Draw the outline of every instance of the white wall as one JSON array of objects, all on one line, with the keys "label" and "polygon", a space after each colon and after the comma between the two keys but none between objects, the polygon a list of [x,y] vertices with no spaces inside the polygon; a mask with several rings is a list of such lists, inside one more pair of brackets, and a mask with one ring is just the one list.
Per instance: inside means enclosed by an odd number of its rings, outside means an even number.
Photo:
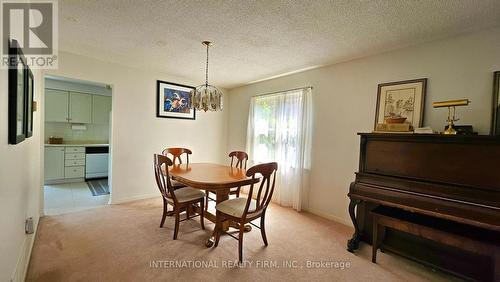
[{"label": "white wall", "polygon": [[225,152],[227,143],[226,124],[227,111],[219,112],[196,112],[196,120],[169,119],[156,117],[156,79],[190,85],[196,85],[200,83],[160,73],[146,71],[100,61],[72,54],[60,52],[59,57],[59,70],[46,71],[46,75],[54,75],[81,80],[108,84],[113,87],[111,148],[112,160],[112,202],[114,203],[160,195],[153,178],[152,163],[154,153],[160,153],[165,147],[180,146],[191,148],[193,152],[190,162],[225,162],[226,158]]},{"label": "white wall", "polygon": [[473,103],[466,108],[457,108],[457,114],[460,119],[459,124],[471,124],[480,134],[488,134],[490,127],[491,101],[493,78],[493,71],[500,70],[500,28],[494,29],[435,42],[321,68],[233,89],[229,92],[229,117],[228,150],[245,149],[246,127],[250,97],[258,94],[306,86],[313,86],[314,127],[313,132],[311,183],[309,210],[320,215],[350,224],[347,210],[348,204],[347,192],[349,184],[354,178],[354,172],[358,169],[359,142],[356,132],[370,132],[373,128],[378,83],[420,78],[428,78],[428,85],[423,124],[439,131],[444,127],[447,114],[447,109],[433,109],[431,105],[433,101],[461,98],[469,98]]},{"label": "white wall", "polygon": [[[40,111],[34,112],[34,129],[33,136],[16,145],[8,145],[8,77],[7,70],[0,70],[0,281],[8,281],[12,278],[16,281],[23,281],[28,262],[34,235],[25,235],[25,218],[33,217],[37,226],[39,218],[41,182],[40,177],[40,138],[41,134],[40,121]],[[35,79],[34,83],[35,87],[34,100],[38,100],[40,96],[39,86],[41,85],[41,76],[39,71],[34,71]]]}]

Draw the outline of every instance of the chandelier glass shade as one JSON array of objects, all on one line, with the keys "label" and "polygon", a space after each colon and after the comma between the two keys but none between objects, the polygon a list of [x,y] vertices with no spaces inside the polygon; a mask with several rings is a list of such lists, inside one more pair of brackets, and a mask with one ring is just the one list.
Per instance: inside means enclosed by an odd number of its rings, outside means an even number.
[{"label": "chandelier glass shade", "polygon": [[206,68],[206,80],[204,84],[198,86],[190,92],[190,98],[188,104],[189,108],[194,109],[206,111],[221,111],[223,108],[223,93],[216,87],[208,83],[208,69],[209,47],[213,44],[209,41],[203,41],[202,44],[206,46],[207,51]]}]

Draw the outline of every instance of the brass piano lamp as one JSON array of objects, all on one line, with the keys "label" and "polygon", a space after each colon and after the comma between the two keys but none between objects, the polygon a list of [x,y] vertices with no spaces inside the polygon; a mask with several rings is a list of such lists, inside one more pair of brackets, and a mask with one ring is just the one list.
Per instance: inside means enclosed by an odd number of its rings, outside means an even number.
[{"label": "brass piano lamp", "polygon": [[448,126],[444,132],[442,133],[445,134],[457,134],[456,130],[452,127],[454,127],[454,122],[459,120],[459,119],[455,117],[455,107],[460,106],[465,106],[469,105],[470,101],[467,99],[461,99],[459,100],[453,100],[437,102],[433,102],[433,107],[436,108],[448,107],[448,116],[447,120]]}]

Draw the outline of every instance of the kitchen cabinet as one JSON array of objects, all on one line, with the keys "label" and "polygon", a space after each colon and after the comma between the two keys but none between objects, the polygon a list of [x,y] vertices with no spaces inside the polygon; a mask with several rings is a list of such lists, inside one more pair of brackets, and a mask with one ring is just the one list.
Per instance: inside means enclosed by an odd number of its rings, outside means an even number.
[{"label": "kitchen cabinet", "polygon": [[70,92],[69,107],[69,122],[74,123],[92,123],[92,95],[81,93],[74,92]]},{"label": "kitchen cabinet", "polygon": [[92,115],[92,123],[97,124],[109,124],[109,121],[111,109],[111,105],[112,101],[110,96],[94,95],[93,94]]},{"label": "kitchen cabinet", "polygon": [[69,93],[66,91],[57,90],[49,89],[45,89],[45,122],[68,122],[69,112],[68,114]]},{"label": "kitchen cabinet", "polygon": [[45,183],[58,183],[77,180],[85,178],[85,147],[80,147],[70,146],[66,147],[64,145],[60,146],[45,146],[45,165],[44,169]]},{"label": "kitchen cabinet", "polygon": [[66,179],[77,178],[81,178],[85,176],[85,166],[76,166],[72,167],[65,167],[65,177]]},{"label": "kitchen cabinet", "polygon": [[91,123],[92,121],[93,95],[89,94],[51,89],[45,89],[45,122],[58,122],[81,123]]},{"label": "kitchen cabinet", "polygon": [[63,179],[65,174],[65,147],[45,147],[44,164],[44,171],[45,181],[52,180]]},{"label": "kitchen cabinet", "polygon": [[65,179],[78,178],[83,178],[85,175],[85,147],[65,147],[65,168],[64,177]]}]

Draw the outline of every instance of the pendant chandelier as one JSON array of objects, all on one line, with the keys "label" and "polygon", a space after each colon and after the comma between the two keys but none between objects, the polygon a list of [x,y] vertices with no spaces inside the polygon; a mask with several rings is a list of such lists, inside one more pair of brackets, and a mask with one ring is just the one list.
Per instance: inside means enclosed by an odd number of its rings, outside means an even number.
[{"label": "pendant chandelier", "polygon": [[189,108],[206,111],[221,111],[223,107],[223,93],[216,87],[208,83],[208,70],[209,48],[213,43],[209,41],[203,41],[202,44],[206,46],[207,57],[206,62],[206,79],[205,84],[198,86],[190,92],[190,98],[188,104]]}]

